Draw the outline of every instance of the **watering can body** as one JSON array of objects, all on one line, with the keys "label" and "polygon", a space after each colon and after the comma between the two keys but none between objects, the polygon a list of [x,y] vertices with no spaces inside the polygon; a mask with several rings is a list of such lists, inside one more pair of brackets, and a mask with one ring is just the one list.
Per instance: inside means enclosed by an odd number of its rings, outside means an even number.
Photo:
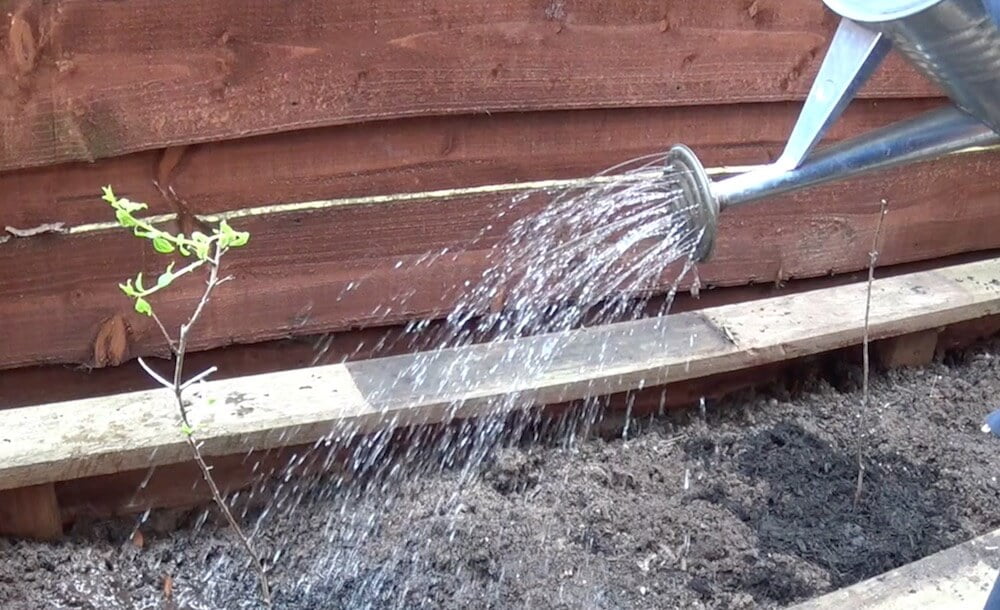
[{"label": "watering can body", "polygon": [[[694,221],[702,224],[703,239],[695,255],[698,261],[709,257],[715,239],[715,222],[720,211],[782,193],[890,167],[956,154],[1000,147],[1000,0],[824,0],[826,6],[842,18],[781,156],[773,163],[716,181],[710,180],[694,152],[681,144],[672,148],[666,161],[670,170],[682,174],[686,200]],[[892,48],[897,50],[920,72],[940,87],[953,105],[935,110],[817,151],[816,146]]]},{"label": "watering can body", "polygon": [[996,131],[1000,131],[1000,32],[996,18],[1000,11],[1000,0],[898,0],[887,2],[856,0],[825,0],[826,5],[843,17],[869,30],[873,36],[886,39],[921,72],[941,88],[957,107],[987,124]]},{"label": "watering can body", "polygon": [[921,73],[940,87],[957,108],[989,127],[995,132],[1000,132],[1000,30],[995,15],[1000,14],[1000,0],[825,0],[825,4],[842,18],[793,131],[778,164],[788,169],[798,167],[881,63],[891,48],[896,49]]}]

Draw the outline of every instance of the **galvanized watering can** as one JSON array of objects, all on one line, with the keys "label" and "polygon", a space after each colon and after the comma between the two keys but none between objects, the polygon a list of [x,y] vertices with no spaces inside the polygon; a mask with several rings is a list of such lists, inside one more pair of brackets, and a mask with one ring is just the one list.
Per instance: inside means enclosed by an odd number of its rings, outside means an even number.
[{"label": "galvanized watering can", "polygon": [[[697,156],[687,146],[677,145],[669,151],[667,166],[678,172],[694,225],[705,231],[695,255],[699,261],[711,256],[719,211],[774,195],[885,168],[1000,146],[1000,0],[823,0],[842,19],[783,152],[777,162],[717,181],[710,180]],[[893,47],[943,90],[953,104],[814,152],[817,144]]]}]

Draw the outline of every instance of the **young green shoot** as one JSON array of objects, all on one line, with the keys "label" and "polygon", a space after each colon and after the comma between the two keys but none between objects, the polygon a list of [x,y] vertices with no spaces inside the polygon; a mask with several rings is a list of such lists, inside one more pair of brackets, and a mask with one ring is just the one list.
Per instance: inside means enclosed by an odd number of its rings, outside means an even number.
[{"label": "young green shoot", "polygon": [[[141,272],[118,286],[133,303],[136,313],[151,317],[159,327],[174,356],[174,368],[172,380],[166,379],[150,367],[142,358],[137,359],[143,368],[155,381],[173,393],[181,418],[180,430],[187,442],[217,505],[251,559],[259,578],[263,600],[267,606],[271,606],[270,587],[262,561],[233,515],[211,473],[211,469],[202,456],[184,397],[185,390],[202,381],[218,369],[214,366],[184,381],[184,362],[191,331],[203,312],[214,290],[232,277],[219,277],[222,256],[231,249],[245,246],[249,240],[249,233],[234,230],[225,220],[221,220],[210,236],[196,230],[189,237],[181,233],[175,235],[159,228],[134,214],[147,209],[147,205],[116,196],[109,185],[103,188],[103,198],[113,209],[119,225],[132,231],[136,237],[150,241],[154,250],[161,254],[181,257],[187,262],[177,270],[175,261],[171,261],[157,277],[154,283],[148,286]],[[201,269],[208,269],[205,288],[191,315],[180,327],[176,340],[172,337],[153,309],[149,298],[172,285],[174,281]]]}]

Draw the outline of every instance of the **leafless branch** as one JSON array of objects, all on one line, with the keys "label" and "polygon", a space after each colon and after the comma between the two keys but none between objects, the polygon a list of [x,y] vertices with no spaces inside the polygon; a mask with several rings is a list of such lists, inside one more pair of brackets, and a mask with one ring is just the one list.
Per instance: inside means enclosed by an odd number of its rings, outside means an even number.
[{"label": "leafless branch", "polygon": [[146,363],[141,356],[137,360],[146,373],[152,377],[156,381],[166,388],[166,389],[173,390],[173,384],[154,370]]},{"label": "leafless branch", "polygon": [[869,327],[872,286],[874,278],[874,272],[879,254],[878,246],[888,205],[884,198],[881,202],[879,215],[869,255],[869,261],[863,334],[863,360],[862,401],[857,423],[856,438],[856,444],[858,473],[853,505],[856,509],[860,501],[863,490],[865,469],[864,456],[864,434],[867,427],[867,415],[870,401],[869,384],[870,370],[869,347]]},{"label": "leafless branch", "polygon": [[165,339],[168,343],[170,350],[175,356],[177,352],[177,346],[175,342],[170,335],[165,326],[160,319],[155,313],[155,312],[151,312],[151,316],[154,320],[158,326]]},{"label": "leafless branch", "polygon": [[213,366],[198,374],[184,382],[181,388],[182,391],[195,384],[203,380],[213,373],[217,372],[218,368],[217,366]]},{"label": "leafless branch", "polygon": [[183,369],[187,345],[191,330],[200,317],[210,298],[212,291],[219,285],[219,275],[220,259],[223,252],[216,243],[212,256],[209,260],[209,277],[206,284],[206,288],[189,320],[181,325],[177,346],[176,362],[173,386],[178,397],[186,424],[186,412],[180,399],[180,393],[182,389],[182,381]]}]

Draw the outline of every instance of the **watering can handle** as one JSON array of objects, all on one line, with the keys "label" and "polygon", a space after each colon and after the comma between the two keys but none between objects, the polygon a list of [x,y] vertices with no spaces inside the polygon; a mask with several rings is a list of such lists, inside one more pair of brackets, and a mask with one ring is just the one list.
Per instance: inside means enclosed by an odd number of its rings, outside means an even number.
[{"label": "watering can handle", "polygon": [[783,152],[775,165],[784,170],[795,170],[807,157],[881,63],[891,47],[890,41],[880,33],[864,27],[846,18],[842,18]]}]

